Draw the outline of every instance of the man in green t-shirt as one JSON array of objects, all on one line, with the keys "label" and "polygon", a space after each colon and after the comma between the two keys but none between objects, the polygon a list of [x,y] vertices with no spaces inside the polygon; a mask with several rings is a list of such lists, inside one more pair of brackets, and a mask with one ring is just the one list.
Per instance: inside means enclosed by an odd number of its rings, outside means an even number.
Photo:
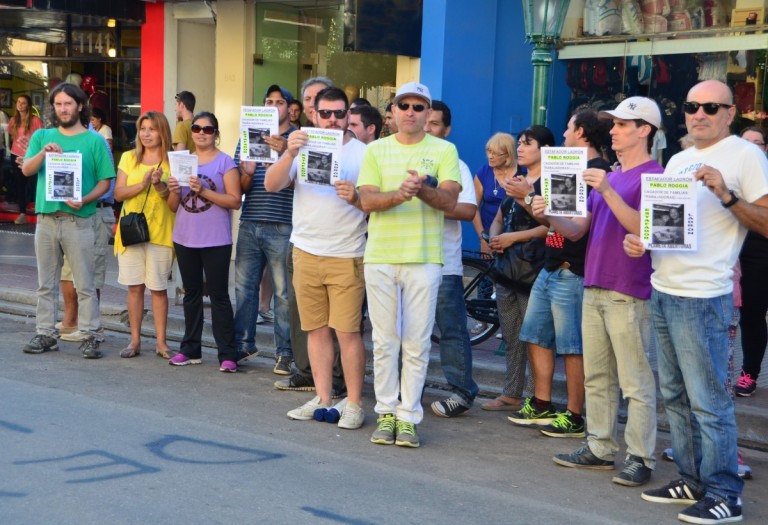
[{"label": "man in green t-shirt", "polygon": [[[411,81],[398,90],[392,105],[398,129],[397,134],[372,142],[366,150],[358,180],[362,209],[370,214],[369,235],[364,258],[366,288],[374,341],[374,387],[377,403],[378,425],[370,440],[375,443],[415,447],[420,445],[416,427],[424,417],[420,399],[425,382],[438,289],[440,284],[443,259],[442,249],[444,212],[454,210],[461,186],[457,150],[451,143],[425,133],[425,127],[431,103],[429,89],[421,84]],[[402,369],[398,366],[402,347]]]},{"label": "man in green t-shirt", "polygon": [[[83,357],[91,359],[100,358],[98,331],[100,327],[99,307],[94,280],[94,235],[91,216],[96,212],[96,201],[110,188],[110,179],[116,177],[110,154],[103,139],[87,129],[90,115],[87,95],[77,86],[62,82],[50,93],[49,102],[53,109],[51,120],[55,128],[38,130],[31,138],[22,169],[25,176],[37,176],[37,188],[35,208],[38,214],[35,237],[38,278],[36,322],[36,334],[23,349],[24,353],[37,354],[58,349],[57,338],[59,334],[55,328],[55,292],[60,279],[63,253],[69,260],[78,297],[78,330],[87,334],[80,347]],[[69,172],[58,182],[56,173],[51,174],[51,181],[46,169],[46,153],[76,153],[80,155],[81,173]],[[80,200],[55,198],[59,195],[73,195],[80,184]]]}]

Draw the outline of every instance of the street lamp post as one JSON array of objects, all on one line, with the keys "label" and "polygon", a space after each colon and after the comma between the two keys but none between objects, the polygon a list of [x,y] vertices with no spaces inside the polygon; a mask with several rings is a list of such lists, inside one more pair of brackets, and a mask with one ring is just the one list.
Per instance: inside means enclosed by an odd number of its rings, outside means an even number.
[{"label": "street lamp post", "polygon": [[551,46],[559,40],[570,0],[522,0],[523,4],[526,40],[534,46],[531,58],[533,69],[533,84],[531,124],[545,125],[548,102],[548,89],[550,68],[552,61]]}]

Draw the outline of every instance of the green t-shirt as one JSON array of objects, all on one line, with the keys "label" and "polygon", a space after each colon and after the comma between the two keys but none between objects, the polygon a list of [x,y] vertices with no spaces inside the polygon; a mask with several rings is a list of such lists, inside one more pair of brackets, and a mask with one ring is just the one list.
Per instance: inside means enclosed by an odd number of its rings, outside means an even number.
[{"label": "green t-shirt", "polygon": [[[431,207],[416,197],[391,209],[371,214],[368,229],[369,235],[364,259],[364,263],[389,264],[418,263],[443,263],[443,252],[442,248],[444,216],[443,212]],[[373,142],[367,147],[357,182],[358,186],[377,186],[381,192],[397,191],[408,174],[406,170],[415,170],[420,175],[430,175],[436,177],[439,183],[446,181],[454,181],[461,184],[457,150],[453,144],[427,134],[419,144],[407,145],[399,143],[394,135]]]},{"label": "green t-shirt", "polygon": [[[88,130],[73,136],[64,135],[57,128],[37,130],[32,136],[25,157],[30,158],[36,156],[48,143],[55,143],[59,145],[64,153],[80,153],[82,157],[82,197],[90,193],[99,181],[111,179],[115,177],[114,167],[107,144],[98,133]],[[90,217],[96,210],[96,201],[83,205],[78,211],[70,207],[64,202],[58,201],[46,201],[45,158],[37,175],[37,190],[35,202],[35,212],[45,214],[61,211],[67,212],[82,217]]]},{"label": "green t-shirt", "polygon": [[186,149],[191,153],[196,152],[196,147],[192,137],[191,127],[193,121],[189,119],[179,122],[176,126],[173,133],[172,142],[173,145],[180,143],[184,144]]}]

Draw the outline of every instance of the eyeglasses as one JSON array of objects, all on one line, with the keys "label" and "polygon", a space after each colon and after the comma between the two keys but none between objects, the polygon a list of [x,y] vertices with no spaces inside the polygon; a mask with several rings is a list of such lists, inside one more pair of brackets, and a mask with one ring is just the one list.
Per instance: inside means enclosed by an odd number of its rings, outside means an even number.
[{"label": "eyeglasses", "polygon": [[216,132],[216,128],[213,126],[202,126],[195,124],[191,126],[191,133],[203,133],[206,135],[212,135]]},{"label": "eyeglasses", "polygon": [[340,109],[338,110],[317,110],[318,115],[323,119],[329,119],[333,115],[337,119],[343,119],[347,115],[348,109]]},{"label": "eyeglasses", "polygon": [[721,107],[728,108],[734,107],[730,104],[708,102],[710,103],[702,103],[686,101],[682,103],[682,107],[685,113],[692,115],[696,114],[701,106],[703,109],[705,114],[710,115],[715,115]]},{"label": "eyeglasses", "polygon": [[509,155],[506,153],[498,153],[490,149],[486,149],[486,155],[489,157],[503,157]]},{"label": "eyeglasses", "polygon": [[428,107],[423,104],[412,104],[400,102],[397,105],[398,108],[403,111],[407,111],[409,108],[413,108],[414,112],[419,113],[424,111]]}]

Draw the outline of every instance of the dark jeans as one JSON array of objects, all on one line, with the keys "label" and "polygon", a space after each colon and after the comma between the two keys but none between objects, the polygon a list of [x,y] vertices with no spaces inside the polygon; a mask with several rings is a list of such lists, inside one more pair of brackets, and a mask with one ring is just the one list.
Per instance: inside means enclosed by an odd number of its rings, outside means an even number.
[{"label": "dark jeans", "polygon": [[747,260],[743,258],[741,262],[742,275],[741,280],[742,292],[741,325],[741,340],[743,355],[743,364],[742,368],[754,381],[758,378],[768,342],[768,328],[766,324],[766,313],[768,309],[768,261]]},{"label": "dark jeans", "polygon": [[30,193],[34,193],[31,190],[35,187],[37,180],[37,176],[26,177],[16,163],[17,156],[12,154],[11,157],[11,165],[10,169],[13,177],[14,193],[14,199],[19,207],[19,213],[26,213],[27,206],[29,202],[34,201],[34,197],[30,198]]},{"label": "dark jeans", "polygon": [[[293,261],[292,257],[293,247],[291,243],[287,258],[288,292],[288,304],[290,331],[290,337],[292,345],[294,363],[300,375],[312,382],[313,378],[308,355],[307,342],[307,333],[301,329],[300,319],[293,282]],[[337,390],[343,390],[345,384],[341,365],[339,347],[334,335],[334,355],[335,353],[333,376],[333,387]]]},{"label": "dark jeans", "polygon": [[220,363],[226,360],[237,361],[237,355],[234,337],[234,319],[232,306],[228,292],[229,269],[232,247],[231,245],[203,248],[190,248],[174,243],[179,268],[185,292],[183,302],[185,322],[185,332],[180,349],[181,353],[190,358],[197,359],[201,358],[201,341],[204,321],[203,312],[203,275],[211,302],[212,330],[217,349]]}]

